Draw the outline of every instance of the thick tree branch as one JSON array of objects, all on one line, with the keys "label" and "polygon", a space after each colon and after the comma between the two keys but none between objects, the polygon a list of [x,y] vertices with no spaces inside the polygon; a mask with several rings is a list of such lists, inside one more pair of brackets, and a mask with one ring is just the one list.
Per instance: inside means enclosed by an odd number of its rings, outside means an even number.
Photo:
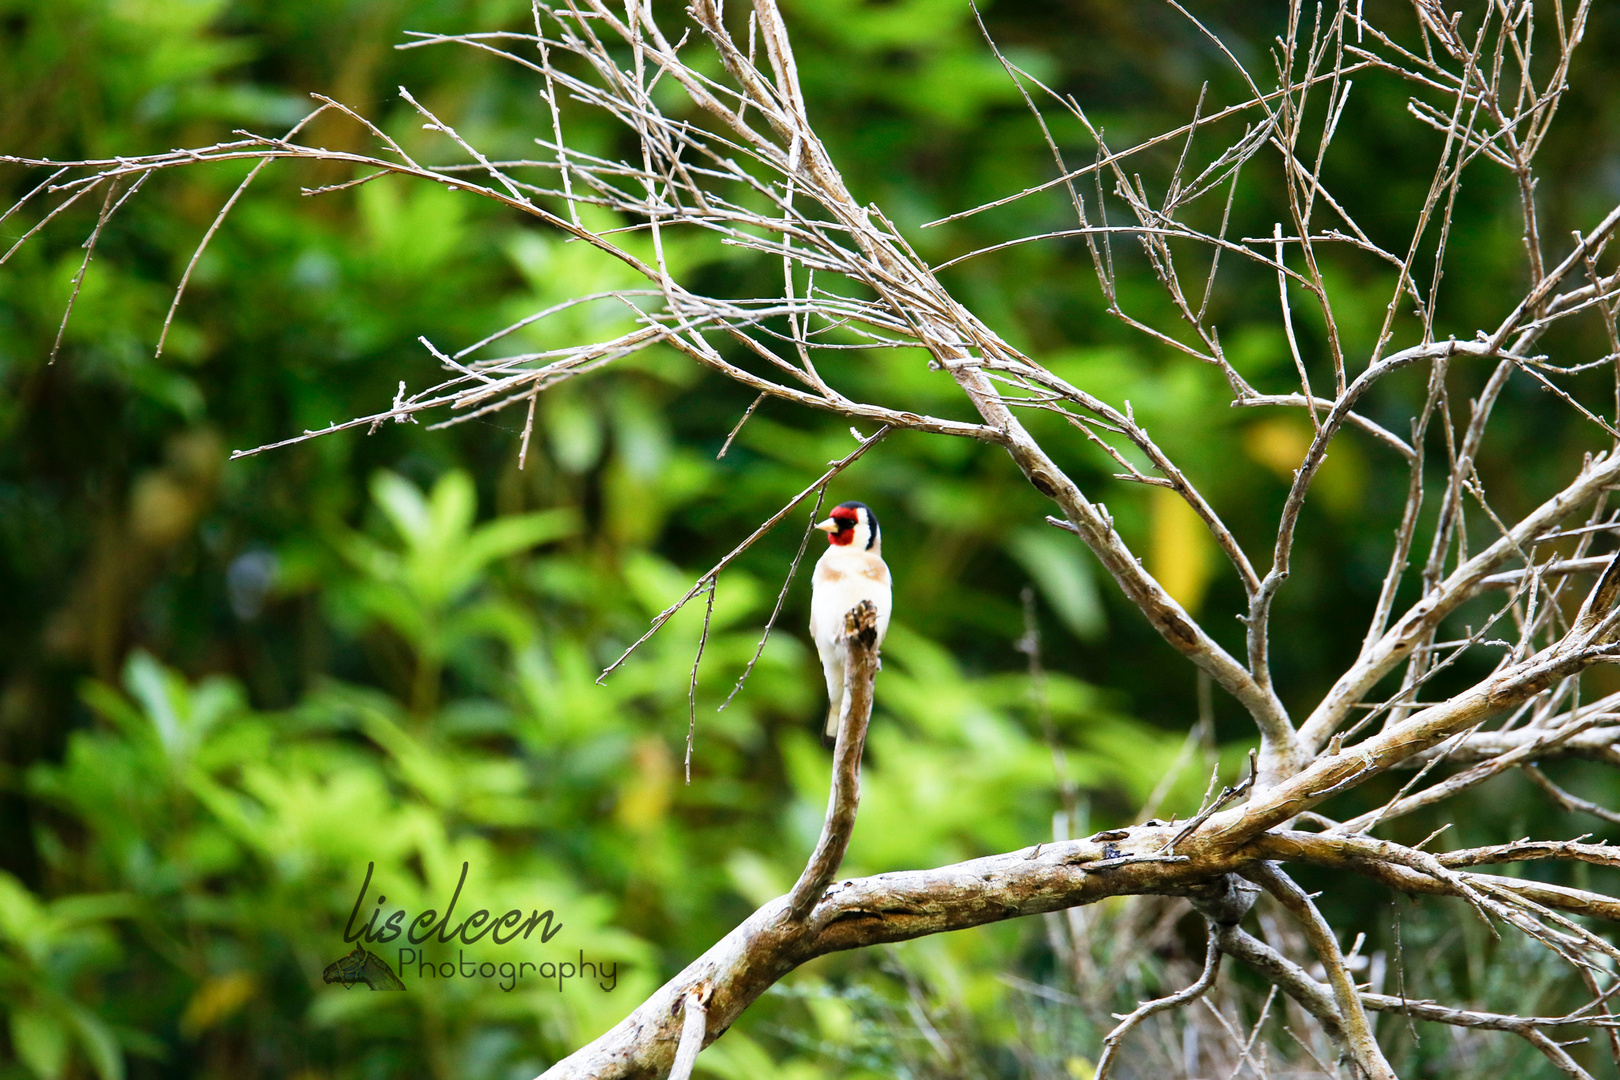
[{"label": "thick tree branch", "polygon": [[831,788],[825,822],[815,850],[789,896],[789,919],[801,922],[819,901],[841,865],[854,826],[859,803],[861,758],[873,703],[874,681],[878,670],[877,613],[871,601],[864,601],[846,615],[845,636],[848,651],[845,667],[844,704],[834,750]]},{"label": "thick tree branch", "polygon": [[712,1042],[762,993],[791,970],[818,956],[1092,903],[1107,896],[1138,894],[1181,894],[1197,889],[1201,882],[1233,868],[1209,859],[1196,871],[1184,857],[1155,857],[1176,831],[1166,826],[1131,829],[1128,842],[1092,839],[1049,844],[930,870],[899,872],[840,882],[827,891],[805,920],[792,919],[788,896],[768,903],[674,977],[614,1028],[545,1072],[547,1080],[664,1076],[672,1065],[683,1025],[680,1004],[693,988],[711,987],[706,1041]]}]

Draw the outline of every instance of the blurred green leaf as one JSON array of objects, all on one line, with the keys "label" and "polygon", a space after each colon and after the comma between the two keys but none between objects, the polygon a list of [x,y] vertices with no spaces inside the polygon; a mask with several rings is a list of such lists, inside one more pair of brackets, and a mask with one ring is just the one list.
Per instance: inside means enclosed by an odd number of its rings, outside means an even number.
[{"label": "blurred green leaf", "polygon": [[65,1024],[57,1017],[37,1009],[20,1008],[12,1012],[10,1018],[10,1029],[12,1044],[21,1060],[42,1080],[55,1080],[65,1072],[68,1054],[68,1032]]},{"label": "blurred green leaf", "polygon": [[1088,553],[1074,540],[1050,529],[1042,530],[1038,526],[1014,531],[1008,538],[1008,550],[1030,574],[1053,609],[1075,635],[1085,641],[1096,641],[1106,633],[1106,617],[1093,577]]}]

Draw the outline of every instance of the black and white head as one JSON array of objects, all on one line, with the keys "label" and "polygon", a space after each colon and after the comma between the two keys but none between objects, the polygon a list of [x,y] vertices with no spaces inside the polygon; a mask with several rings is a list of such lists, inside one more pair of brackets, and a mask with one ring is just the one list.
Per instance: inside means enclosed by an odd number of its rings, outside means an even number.
[{"label": "black and white head", "polygon": [[852,501],[839,504],[832,510],[829,518],[817,524],[816,528],[827,531],[830,546],[847,547],[853,550],[868,550],[876,554],[881,552],[881,541],[879,525],[871,510],[864,503]]}]

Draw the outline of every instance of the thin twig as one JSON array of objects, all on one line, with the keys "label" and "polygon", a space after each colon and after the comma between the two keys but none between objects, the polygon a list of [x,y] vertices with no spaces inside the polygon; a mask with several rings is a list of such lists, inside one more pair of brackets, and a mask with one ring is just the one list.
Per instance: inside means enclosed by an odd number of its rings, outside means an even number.
[{"label": "thin twig", "polygon": [[815,525],[825,498],[826,487],[824,484],[817,494],[817,499],[807,522],[804,534],[786,575],[771,614],[766,623],[755,651],[724,702],[718,707],[717,712],[724,710],[742,689],[752,671],[762,655],[770,634],[781,611],[798,567],[807,549],[810,539],[815,533]]},{"label": "thin twig", "polygon": [[596,681],[600,682],[625,662],[632,653],[662,627],[672,616],[701,591],[725,568],[813,493],[823,490],[828,482],[860,457],[883,437],[890,429],[885,425],[844,457],[836,462],[812,484],[804,489],[703,575],[686,594],[654,618],[648,630],[600,674]]},{"label": "thin twig", "polygon": [[1206,956],[1201,974],[1194,983],[1165,997],[1142,1003],[1129,1014],[1121,1018],[1121,1022],[1104,1038],[1102,1053],[1099,1057],[1094,1074],[1095,1080],[1104,1080],[1112,1063],[1121,1040],[1133,1028],[1151,1015],[1187,1004],[1205,994],[1214,983],[1220,965],[1221,951],[1215,926],[1209,925],[1207,932]]},{"label": "thin twig", "polygon": [[696,650],[691,670],[689,688],[689,729],[687,735],[684,763],[685,775],[685,783],[689,786],[691,781],[690,770],[696,726],[696,694],[699,668],[711,625],[716,587],[716,580],[712,575],[709,579],[707,603],[700,637]]}]

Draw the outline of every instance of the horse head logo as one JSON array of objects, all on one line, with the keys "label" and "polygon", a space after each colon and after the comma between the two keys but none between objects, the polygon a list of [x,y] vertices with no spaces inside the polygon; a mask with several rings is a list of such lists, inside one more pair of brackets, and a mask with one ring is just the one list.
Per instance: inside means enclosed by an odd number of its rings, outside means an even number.
[{"label": "horse head logo", "polygon": [[323,981],[327,983],[340,983],[347,989],[358,983],[363,983],[374,991],[402,991],[407,989],[383,959],[357,945],[353,952],[328,965],[323,972]]}]

